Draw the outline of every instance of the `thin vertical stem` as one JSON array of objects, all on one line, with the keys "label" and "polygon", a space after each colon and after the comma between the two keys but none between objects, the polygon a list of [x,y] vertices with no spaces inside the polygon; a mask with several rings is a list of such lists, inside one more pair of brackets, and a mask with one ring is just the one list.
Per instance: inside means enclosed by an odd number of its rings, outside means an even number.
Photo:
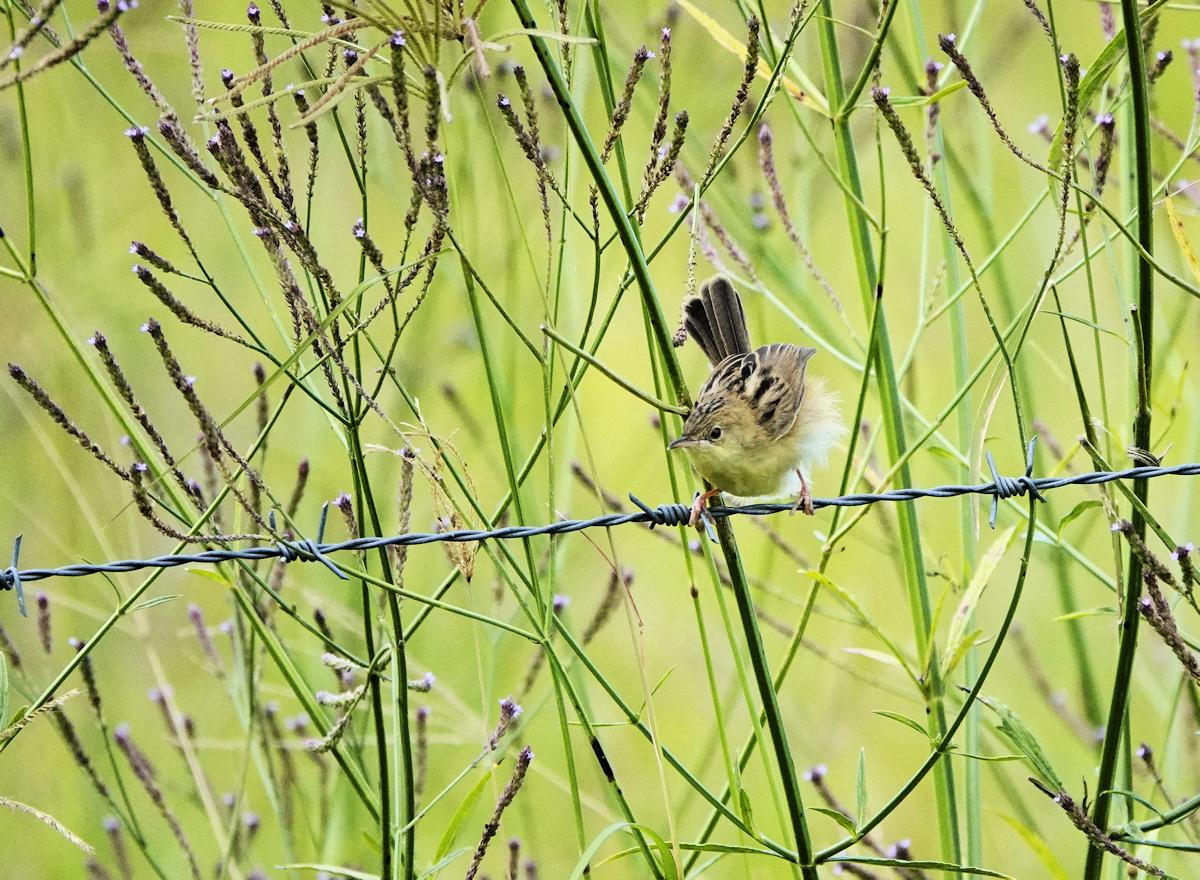
[{"label": "thin vertical stem", "polygon": [[[1152,345],[1154,290],[1154,270],[1150,260],[1153,253],[1153,199],[1154,181],[1152,177],[1148,87],[1137,0],[1122,0],[1121,4],[1128,56],[1134,128],[1134,178],[1137,212],[1137,239],[1144,253],[1139,257],[1137,267],[1138,298],[1135,317],[1137,362],[1137,406],[1133,427],[1134,445],[1147,450],[1151,442],[1151,419]],[[1132,669],[1136,651],[1139,618],[1138,603],[1142,580],[1142,560],[1131,550],[1122,605],[1117,665],[1107,719],[1092,817],[1099,827],[1107,827],[1113,785],[1120,751],[1121,733],[1128,708]],[[1084,880],[1099,880],[1104,852],[1089,845],[1085,863]],[[1144,540],[1147,520],[1135,504],[1130,519],[1139,539]],[[1134,480],[1133,494],[1144,506],[1148,500],[1148,480]]]},{"label": "thin vertical stem", "polygon": [[729,518],[717,519],[716,528],[747,641],[747,646],[757,686],[763,701],[763,710],[774,749],[793,829],[802,876],[807,880],[817,880],[816,868],[812,864],[812,847],[805,818],[798,778],[787,740],[787,735],[752,600]]},{"label": "thin vertical stem", "polygon": [[[832,120],[838,164],[853,196],[845,201],[864,309],[869,312],[874,306],[879,280],[866,217],[855,202],[862,202],[862,186],[849,119],[840,113]],[[926,581],[919,526],[914,505],[904,505],[897,513],[905,581],[919,655],[937,656],[936,650],[927,644],[931,638],[932,605]],[[902,415],[903,410],[886,318],[882,311],[878,317],[877,379],[882,402],[881,413],[890,457],[901,464],[897,473],[898,486],[911,485]],[[939,761],[933,768],[943,855],[956,863],[961,861],[956,802],[952,769],[947,763]],[[826,94],[831,106],[842,107],[845,92],[831,0],[822,0],[819,33],[826,78]],[[939,739],[946,730],[944,684],[935,663],[931,668],[926,696],[931,734]]]}]

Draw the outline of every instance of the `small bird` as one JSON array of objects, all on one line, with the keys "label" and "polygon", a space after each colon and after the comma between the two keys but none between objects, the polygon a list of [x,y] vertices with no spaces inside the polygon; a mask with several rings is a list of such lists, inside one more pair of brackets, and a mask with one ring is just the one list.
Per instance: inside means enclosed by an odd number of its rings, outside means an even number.
[{"label": "small bird", "polygon": [[810,515],[814,513],[806,469],[824,462],[831,448],[844,434],[837,399],[821,378],[806,376],[807,363],[817,350],[785,343],[772,343],[751,351],[741,299],[728,278],[719,274],[701,285],[700,294],[689,297],[683,307],[685,328],[714,366],[686,419],[682,436],[669,443],[669,449],[684,449],[695,471],[713,487],[696,497],[689,524],[696,524],[710,499],[721,491],[741,502],[798,495],[795,507]]}]

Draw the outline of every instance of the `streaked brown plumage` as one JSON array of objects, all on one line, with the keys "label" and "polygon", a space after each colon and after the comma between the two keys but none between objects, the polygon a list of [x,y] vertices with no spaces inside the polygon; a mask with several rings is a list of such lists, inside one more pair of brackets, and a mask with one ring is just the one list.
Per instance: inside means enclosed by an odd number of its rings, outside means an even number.
[{"label": "streaked brown plumage", "polygon": [[822,462],[844,432],[835,396],[828,391],[822,379],[807,376],[807,363],[817,350],[779,342],[751,350],[741,299],[728,278],[719,275],[702,284],[699,296],[690,297],[684,304],[684,326],[714,366],[686,420],[682,436],[670,444],[671,449],[684,449],[697,473],[714,487],[698,499],[693,514],[693,523],[709,498],[720,490],[742,501],[798,495],[797,508],[813,513],[805,470]]}]

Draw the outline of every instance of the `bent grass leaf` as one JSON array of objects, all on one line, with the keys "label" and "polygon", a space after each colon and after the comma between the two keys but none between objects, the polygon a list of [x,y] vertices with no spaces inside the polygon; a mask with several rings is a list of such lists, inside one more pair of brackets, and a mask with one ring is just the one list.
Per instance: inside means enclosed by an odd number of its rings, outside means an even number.
[{"label": "bent grass leaf", "polygon": [[[874,635],[887,649],[888,653],[905,671],[918,689],[922,688],[921,681],[904,656],[902,651],[874,622],[853,597],[821,572],[814,570],[802,572],[833,594],[835,598],[857,618],[858,623]],[[866,649],[858,649],[859,653],[864,653]]]},{"label": "bent grass leaf", "polygon": [[1029,828],[1016,818],[1006,814],[998,813],[999,818],[1007,822],[1030,848],[1048,872],[1048,880],[1070,880],[1070,876],[1047,843],[1035,832]]},{"label": "bent grass leaf", "polygon": [[[632,833],[636,830],[646,835],[660,852],[660,867],[663,871],[666,880],[679,880],[670,845],[654,830],[638,823],[618,822],[610,825],[601,831],[590,843],[581,855],[568,880],[579,880],[590,873],[592,861],[602,845],[611,837],[622,830]],[[614,858],[621,857],[627,853],[623,851],[596,864],[597,866]]]},{"label": "bent grass leaf", "polygon": [[1078,504],[1059,521],[1056,534],[1060,543],[1062,539],[1062,534],[1065,527],[1090,509],[1102,506],[1101,502],[1093,499],[1083,501]]},{"label": "bent grass leaf", "polygon": [[864,748],[860,748],[856,772],[856,826],[861,827],[865,820],[867,809],[866,753]]},{"label": "bent grass leaf", "polygon": [[1110,336],[1118,340],[1124,345],[1129,346],[1130,342],[1126,337],[1110,329],[1104,327],[1095,322],[1074,314],[1048,309],[1043,309],[1041,313],[1054,315],[1064,319],[1073,321],[1088,327],[1096,331]]},{"label": "bent grass leaf", "polygon": [[1010,875],[984,868],[930,860],[907,860],[891,858],[860,856],[836,856],[829,859],[829,863],[846,863],[873,866],[948,872],[978,876],[1016,880]]},{"label": "bent grass leaf", "polygon": [[342,866],[326,864],[310,863],[292,863],[275,866],[278,870],[291,871],[310,871],[319,872],[345,878],[349,880],[379,880],[379,875],[367,873]]},{"label": "bent grass leaf", "polygon": [[951,592],[955,582],[948,578],[940,592],[932,613],[929,626],[924,650],[920,658],[920,666],[923,677],[928,677],[931,663],[936,646],[936,635],[947,598]]},{"label": "bent grass leaf", "polygon": [[854,836],[857,832],[857,828],[854,822],[850,820],[847,816],[835,810],[829,808],[815,807],[808,808],[813,812],[816,812],[831,818],[849,834]]},{"label": "bent grass leaf", "polygon": [[847,647],[843,649],[844,653],[856,655],[871,659],[897,669],[902,668],[900,662],[891,654],[873,649],[853,647]]},{"label": "bent grass leaf", "polygon": [[441,861],[450,853],[453,848],[461,828],[477,803],[491,777],[490,769],[480,774],[477,780],[458,807],[447,825],[436,851],[435,862]]},{"label": "bent grass leaf", "polygon": [[1172,234],[1184,257],[1193,277],[1200,281],[1200,262],[1189,240],[1181,218],[1175,209],[1172,197],[1167,197],[1163,201]]},{"label": "bent grass leaf", "polygon": [[927,730],[919,723],[913,719],[898,713],[882,710],[875,710],[874,714],[896,721],[910,728],[918,733],[928,741],[929,737]]},{"label": "bent grass leaf", "polygon": [[418,880],[428,880],[433,877],[450,864],[462,856],[473,851],[473,847],[459,847],[448,854],[443,858],[437,861],[427,869],[419,875]]},{"label": "bent grass leaf", "polygon": [[180,598],[182,594],[167,594],[152,598],[133,607],[130,611],[139,611],[151,609],[157,606],[174,600]]},{"label": "bent grass leaf", "polygon": [[1123,789],[1108,789],[1107,794],[1123,797],[1132,800],[1145,808],[1155,814],[1156,817],[1161,820],[1165,818],[1163,813],[1152,803],[1148,800],[1135,792]]},{"label": "bent grass leaf", "polygon": [[1079,610],[1056,616],[1054,622],[1065,622],[1089,617],[1100,616],[1111,616],[1116,614],[1116,609],[1112,606],[1097,606],[1092,608]]},{"label": "bent grass leaf", "polygon": [[968,634],[967,629],[984,590],[1013,540],[1016,530],[1016,525],[1007,528],[994,540],[980,561],[962,598],[951,622],[946,647],[941,663],[943,677],[947,676],[969,647],[968,640],[973,641],[980,635],[980,630]]},{"label": "bent grass leaf", "polygon": [[[794,61],[789,65],[797,79],[791,79],[786,76],[780,77],[780,83],[794,99],[828,117],[830,113],[827,100],[805,72]],[[725,49],[741,59],[745,59],[746,49],[744,44],[731,34],[714,19],[687,0],[679,0],[679,5],[692,16],[720,47]],[[773,75],[769,65],[760,58],[757,68],[758,76],[769,81]]]},{"label": "bent grass leaf", "polygon": [[948,677],[961,661],[970,648],[983,641],[983,629],[975,629],[963,636],[959,641],[952,652],[944,655],[942,666],[943,677]]},{"label": "bent grass leaf", "polygon": [[1062,791],[1064,787],[1060,779],[1055,772],[1038,741],[1030,729],[1014,711],[1002,703],[980,695],[979,701],[993,711],[1000,721],[995,728],[1006,737],[1025,758],[1028,764],[1039,776],[1043,781],[1056,791]]}]

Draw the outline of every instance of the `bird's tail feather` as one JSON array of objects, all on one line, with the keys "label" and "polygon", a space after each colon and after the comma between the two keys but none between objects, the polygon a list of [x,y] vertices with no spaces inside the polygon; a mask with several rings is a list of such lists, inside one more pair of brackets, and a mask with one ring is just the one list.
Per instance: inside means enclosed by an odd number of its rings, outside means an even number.
[{"label": "bird's tail feather", "polygon": [[722,275],[718,275],[703,284],[699,295],[690,297],[684,304],[684,323],[687,330],[714,366],[731,355],[749,353],[750,343],[742,304],[739,296],[729,279]]}]

